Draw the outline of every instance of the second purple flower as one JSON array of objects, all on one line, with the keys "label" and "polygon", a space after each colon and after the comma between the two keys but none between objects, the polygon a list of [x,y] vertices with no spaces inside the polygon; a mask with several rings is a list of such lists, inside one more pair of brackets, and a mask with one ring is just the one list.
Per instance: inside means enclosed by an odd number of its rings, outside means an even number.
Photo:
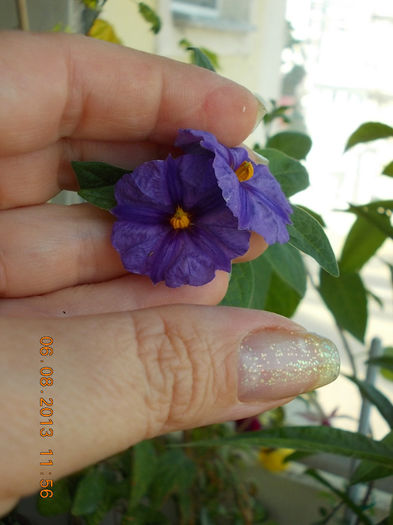
[{"label": "second purple flower", "polygon": [[177,139],[175,144],[187,152],[212,158],[213,169],[224,199],[227,205],[239,222],[239,228],[244,230],[253,231],[263,236],[268,244],[278,243],[286,243],[289,239],[287,225],[291,223],[290,218],[292,209],[279,184],[266,166],[254,163],[249,157],[246,149],[240,147],[234,148],[229,148],[218,142],[215,136],[208,132],[190,129],[184,129],[179,131]]}]

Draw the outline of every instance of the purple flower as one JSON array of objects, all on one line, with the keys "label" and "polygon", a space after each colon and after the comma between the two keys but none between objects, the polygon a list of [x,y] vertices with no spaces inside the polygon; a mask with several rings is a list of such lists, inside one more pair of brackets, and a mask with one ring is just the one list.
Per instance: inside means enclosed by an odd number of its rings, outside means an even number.
[{"label": "purple flower", "polygon": [[243,148],[229,148],[219,143],[213,135],[204,131],[185,129],[180,130],[175,144],[188,153],[210,156],[213,160],[213,168],[224,199],[227,205],[239,222],[239,229],[254,231],[262,235],[268,244],[288,242],[289,238],[286,226],[291,223],[290,218],[292,210],[278,183],[265,165],[256,164],[250,160],[247,151]]},{"label": "purple flower", "polygon": [[238,222],[226,205],[216,181],[211,160],[208,156],[187,154],[175,159],[170,156],[164,161],[160,160],[144,163],[129,174],[124,175],[117,183],[115,189],[116,207],[111,211],[118,219],[114,225],[112,235],[112,244],[120,254],[124,267],[132,273],[148,275],[155,284],[163,280],[169,287],[177,287],[184,284],[195,285],[203,285],[212,280],[217,269],[229,272],[231,268],[231,260],[245,253],[249,246],[249,232],[238,230]]}]

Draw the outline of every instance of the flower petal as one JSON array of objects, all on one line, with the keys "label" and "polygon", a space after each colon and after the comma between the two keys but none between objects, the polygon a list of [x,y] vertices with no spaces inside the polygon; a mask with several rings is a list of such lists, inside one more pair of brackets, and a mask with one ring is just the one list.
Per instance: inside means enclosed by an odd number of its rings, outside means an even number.
[{"label": "flower petal", "polygon": [[155,208],[151,206],[143,205],[134,205],[120,204],[111,210],[111,213],[121,220],[132,222],[139,224],[151,224],[153,225],[159,223],[168,219],[168,214],[159,209]]},{"label": "flower petal", "polygon": [[[249,232],[234,230],[228,227],[227,238],[222,238],[217,230],[213,227],[195,225],[191,231],[181,230],[178,235],[171,239],[172,245],[170,249],[172,257],[170,261],[161,251],[160,264],[161,269],[165,266],[165,281],[168,286],[175,287],[185,284],[197,286],[208,283],[214,278],[216,270],[222,270],[230,272],[232,259],[247,251],[249,244]],[[162,250],[169,250],[169,245],[162,245]],[[230,237],[230,244],[226,243]]]},{"label": "flower petal", "polygon": [[222,205],[222,196],[217,184],[212,162],[213,158],[209,156],[200,156],[192,154],[185,154],[176,159],[177,163],[177,167],[182,179],[182,197],[181,204],[185,209],[190,211],[198,207],[198,214],[203,214],[206,207]]},{"label": "flower petal", "polygon": [[208,132],[200,130],[186,129],[180,129],[176,140],[175,145],[182,148],[185,151],[189,153],[202,154],[206,151],[213,153],[215,155],[220,155],[232,169],[236,169],[243,161],[248,160],[248,154],[246,150],[240,147],[234,148],[228,148],[218,142],[215,136]]},{"label": "flower petal", "polygon": [[150,275],[153,267],[154,256],[157,252],[168,233],[168,228],[159,224],[152,225],[140,224],[121,220],[114,223],[112,234],[112,245],[120,254],[123,265],[127,271],[138,274]]},{"label": "flower petal", "polygon": [[124,175],[115,185],[115,197],[118,204],[124,204],[128,205],[132,204],[139,205],[145,203],[150,206],[170,210],[172,205],[172,200],[166,182],[166,178],[162,175],[166,170],[166,166],[165,161],[159,160],[144,163],[135,169],[132,173]]},{"label": "flower petal", "polygon": [[[214,155],[213,166],[216,178],[227,206],[239,221],[239,228],[256,232],[263,236],[268,244],[272,244],[276,242],[285,243],[290,239],[287,230],[287,225],[291,223],[290,218],[292,210],[279,184],[266,166],[254,163],[249,159],[247,151],[243,148],[228,148],[218,142],[216,138],[210,133],[198,130],[185,129],[180,131],[175,144],[186,150],[201,155],[203,151],[207,151]],[[244,161],[250,161],[255,171],[250,179],[240,182],[235,172]]]},{"label": "flower petal", "polygon": [[291,223],[290,217],[292,209],[288,201],[283,193],[279,184],[265,165],[254,165],[254,176],[247,181],[239,183],[240,189],[240,200],[243,204],[239,205],[240,211],[238,216],[239,222],[239,227],[257,232],[264,237],[268,244],[272,244],[276,242],[283,243],[288,242],[289,236],[287,229],[287,225]]},{"label": "flower petal", "polygon": [[209,213],[200,217],[197,224],[198,229],[203,233],[203,239],[206,246],[210,245],[210,250],[214,250],[222,255],[221,263],[222,265],[221,269],[225,269],[224,257],[228,261],[242,255],[248,250],[249,246],[250,232],[237,229],[237,221],[230,211],[226,206],[221,206],[220,208],[216,208]]}]

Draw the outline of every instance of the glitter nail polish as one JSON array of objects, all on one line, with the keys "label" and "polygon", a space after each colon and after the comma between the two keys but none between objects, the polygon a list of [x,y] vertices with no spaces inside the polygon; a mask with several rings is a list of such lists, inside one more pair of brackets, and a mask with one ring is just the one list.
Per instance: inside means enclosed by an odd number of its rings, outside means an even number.
[{"label": "glitter nail polish", "polygon": [[279,399],[298,395],[330,383],[338,376],[340,365],[339,355],[336,346],[329,340],[313,333],[301,332],[287,332],[279,330],[266,330],[261,332],[251,334],[244,339],[240,347],[238,393],[239,400],[245,402]]}]

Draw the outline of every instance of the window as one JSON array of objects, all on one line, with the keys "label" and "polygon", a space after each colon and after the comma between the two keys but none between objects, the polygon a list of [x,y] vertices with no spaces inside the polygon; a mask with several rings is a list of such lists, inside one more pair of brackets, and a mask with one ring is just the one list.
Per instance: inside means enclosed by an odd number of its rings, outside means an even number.
[{"label": "window", "polygon": [[212,27],[219,29],[233,31],[250,31],[252,28],[250,24],[251,8],[251,0],[242,0],[242,3],[238,0],[171,0],[171,11],[175,22],[202,27]]},{"label": "window", "polygon": [[204,7],[212,9],[216,9],[217,5],[217,0],[180,0],[179,3],[192,5]]},{"label": "window", "polygon": [[182,15],[182,14],[190,16],[215,17],[219,16],[219,0],[172,0],[171,8],[173,13]]}]

